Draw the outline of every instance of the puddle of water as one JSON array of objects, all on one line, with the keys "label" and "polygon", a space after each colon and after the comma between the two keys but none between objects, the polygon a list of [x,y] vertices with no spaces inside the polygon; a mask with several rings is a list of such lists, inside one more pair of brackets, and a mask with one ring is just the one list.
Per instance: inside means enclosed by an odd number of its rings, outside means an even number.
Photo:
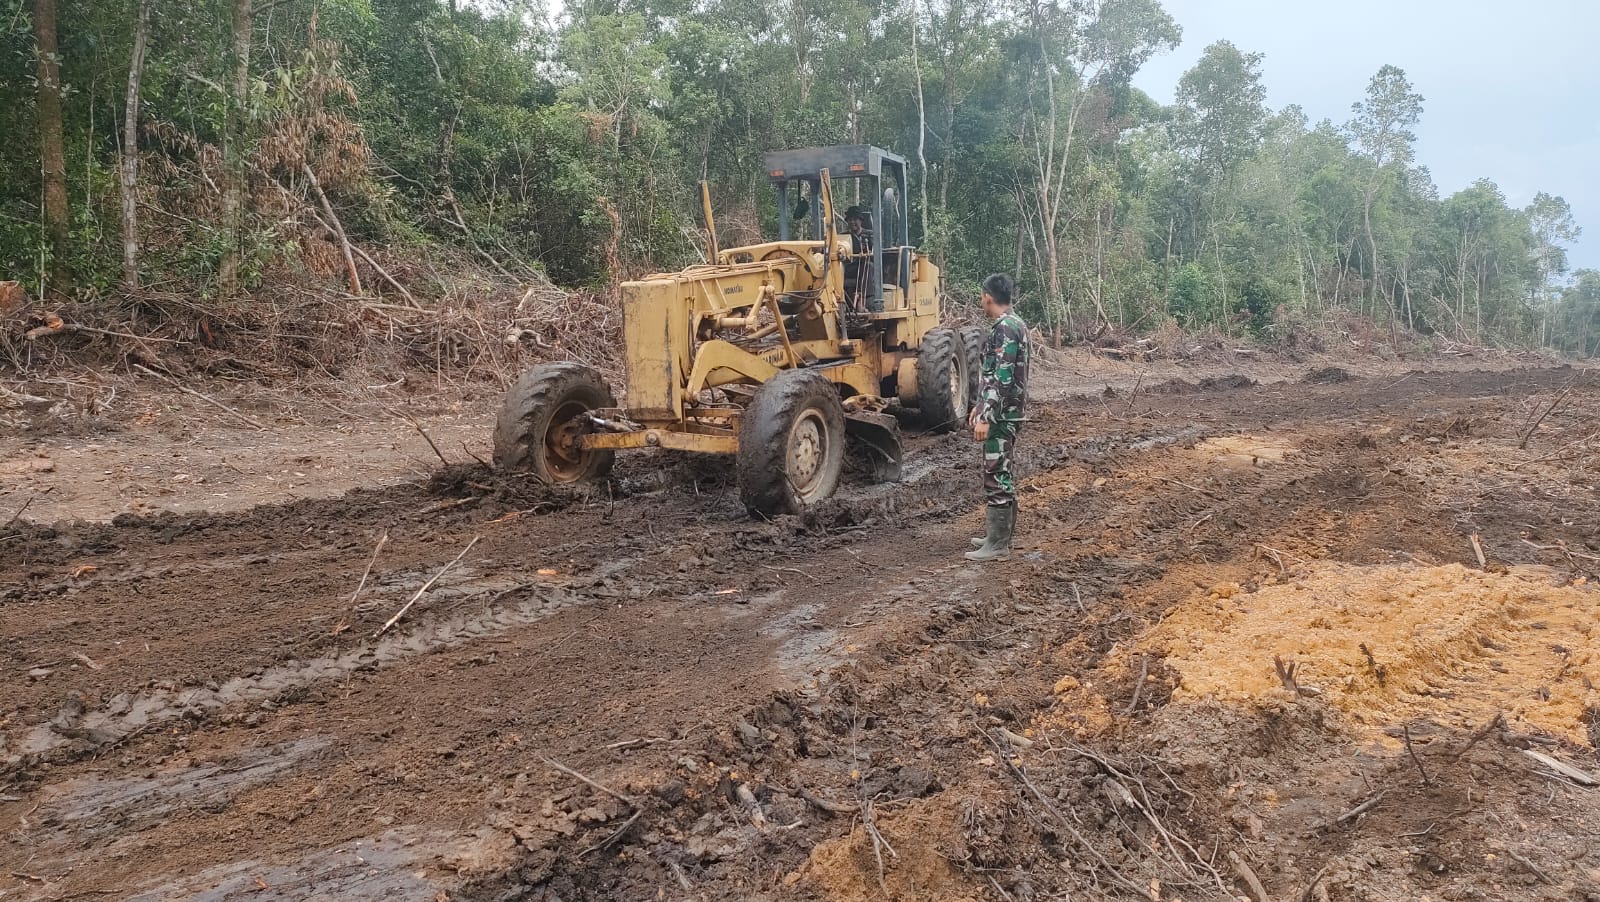
[{"label": "puddle of water", "polygon": [[782,676],[796,683],[806,682],[818,673],[845,661],[839,633],[835,630],[818,626],[815,620],[826,608],[821,602],[810,602],[800,605],[763,625],[759,632],[762,637],[782,642],[777,651],[777,669]]}]

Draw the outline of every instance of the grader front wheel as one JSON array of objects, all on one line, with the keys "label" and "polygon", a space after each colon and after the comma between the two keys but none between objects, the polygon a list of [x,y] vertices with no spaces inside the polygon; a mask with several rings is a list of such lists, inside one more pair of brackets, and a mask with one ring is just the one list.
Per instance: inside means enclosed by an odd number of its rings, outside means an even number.
[{"label": "grader front wheel", "polygon": [[587,413],[616,405],[610,389],[597,371],[577,363],[556,363],[537,366],[523,373],[512,386],[499,413],[494,436],[494,465],[501,472],[532,474],[545,483],[573,483],[606,476],[613,464],[613,451],[583,450],[578,443],[588,427]]},{"label": "grader front wheel", "polygon": [[843,408],[834,384],[818,373],[801,370],[785,370],[759,388],[741,420],[737,466],[741,497],[750,512],[762,517],[797,512],[834,494],[841,474],[846,441]]}]

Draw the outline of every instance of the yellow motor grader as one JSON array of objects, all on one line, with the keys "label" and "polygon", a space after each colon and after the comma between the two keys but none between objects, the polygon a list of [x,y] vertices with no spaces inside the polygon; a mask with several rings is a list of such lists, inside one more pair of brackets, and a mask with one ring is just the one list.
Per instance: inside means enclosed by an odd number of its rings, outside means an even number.
[{"label": "yellow motor grader", "polygon": [[[700,185],[709,243],[707,263],[621,285],[627,389],[622,407],[596,369],[574,362],[542,364],[523,373],[510,390],[498,417],[494,439],[494,465],[503,471],[528,473],[548,483],[571,483],[605,476],[617,450],[653,448],[734,456],[742,502],[759,517],[798,511],[833,495],[841,475],[848,437],[881,479],[899,479],[902,450],[890,400],[909,410],[920,428],[944,432],[963,424],[976,368],[976,341],[940,325],[940,274],[933,262],[910,246],[905,159],[874,146],[854,145],[773,152],[765,157],[768,177],[778,193],[778,240],[720,250],[706,185]],[[857,179],[872,224],[890,222],[862,252],[836,218],[832,187],[843,179]]]}]

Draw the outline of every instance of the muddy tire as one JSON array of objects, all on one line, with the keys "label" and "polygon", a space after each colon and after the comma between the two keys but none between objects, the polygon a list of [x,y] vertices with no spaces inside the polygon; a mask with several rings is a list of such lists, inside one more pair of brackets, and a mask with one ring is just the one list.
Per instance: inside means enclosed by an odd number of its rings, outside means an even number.
[{"label": "muddy tire", "polygon": [[843,408],[835,385],[819,373],[803,370],[785,370],[760,387],[741,420],[737,466],[741,499],[752,514],[765,517],[798,512],[833,495],[841,475],[846,443]]},{"label": "muddy tire", "polygon": [[983,346],[988,332],[982,325],[970,325],[961,328],[958,333],[968,372],[966,406],[969,411],[979,400],[979,384],[982,366]]},{"label": "muddy tire", "polygon": [[600,478],[610,472],[614,457],[613,451],[581,450],[574,443],[585,427],[583,413],[616,406],[611,390],[597,371],[582,364],[565,362],[539,365],[524,372],[510,388],[496,421],[493,457],[496,470],[507,473],[528,473],[548,484],[573,483]]},{"label": "muddy tire", "polygon": [[920,411],[919,420],[924,429],[938,433],[949,432],[965,424],[968,411],[967,401],[969,377],[961,342],[955,331],[947,328],[930,330],[923,338],[917,361],[917,389]]}]

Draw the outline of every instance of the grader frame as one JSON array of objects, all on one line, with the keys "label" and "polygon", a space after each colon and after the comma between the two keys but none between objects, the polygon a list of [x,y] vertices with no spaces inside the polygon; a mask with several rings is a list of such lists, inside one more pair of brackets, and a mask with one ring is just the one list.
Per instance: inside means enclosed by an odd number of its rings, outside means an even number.
[{"label": "grader frame", "polygon": [[[906,216],[904,159],[879,148],[856,145],[777,152],[766,156],[767,174],[778,193],[779,240],[724,249],[718,248],[708,189],[701,187],[708,236],[707,263],[622,284],[627,406],[617,406],[598,375],[572,364],[535,367],[514,385],[496,429],[496,462],[504,468],[529,470],[551,482],[574,481],[603,474],[614,451],[646,448],[737,455],[742,496],[753,513],[793,512],[833,492],[847,433],[873,456],[879,478],[898,478],[901,454],[896,419],[885,412],[893,398],[929,430],[949,430],[966,414],[969,354],[956,334],[940,327],[940,270],[910,245]],[[861,266],[848,235],[840,235],[832,198],[836,172],[865,184],[874,223],[880,222],[887,197],[895,228],[874,241],[870,256],[874,276],[864,304],[853,309],[845,300],[845,266]],[[810,189],[810,238],[795,237],[790,187],[798,201]]]}]

